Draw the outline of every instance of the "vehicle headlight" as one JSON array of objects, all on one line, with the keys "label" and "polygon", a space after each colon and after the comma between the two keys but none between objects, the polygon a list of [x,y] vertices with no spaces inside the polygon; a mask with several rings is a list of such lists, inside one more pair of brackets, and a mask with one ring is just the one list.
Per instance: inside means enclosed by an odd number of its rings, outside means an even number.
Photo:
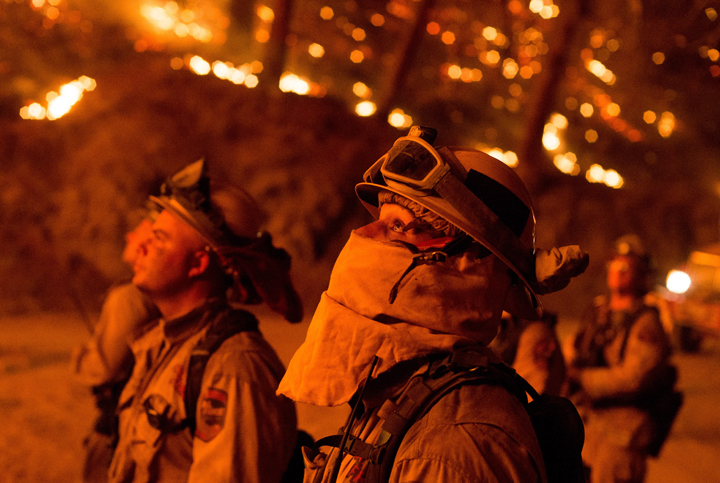
[{"label": "vehicle headlight", "polygon": [[691,280],[690,276],[686,273],[682,271],[678,270],[671,270],[668,274],[666,281],[666,286],[668,290],[674,293],[679,294],[684,294],[688,290],[691,285]]}]

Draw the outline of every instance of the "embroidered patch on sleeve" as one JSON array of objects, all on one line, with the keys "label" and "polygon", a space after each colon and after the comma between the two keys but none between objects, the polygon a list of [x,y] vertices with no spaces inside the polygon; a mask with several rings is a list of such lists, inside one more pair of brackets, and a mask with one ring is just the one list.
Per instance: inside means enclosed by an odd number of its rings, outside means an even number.
[{"label": "embroidered patch on sleeve", "polygon": [[215,388],[209,388],[202,398],[200,404],[200,412],[196,428],[195,436],[203,441],[208,442],[218,435],[224,426],[227,409],[227,403],[228,397],[226,392]]}]

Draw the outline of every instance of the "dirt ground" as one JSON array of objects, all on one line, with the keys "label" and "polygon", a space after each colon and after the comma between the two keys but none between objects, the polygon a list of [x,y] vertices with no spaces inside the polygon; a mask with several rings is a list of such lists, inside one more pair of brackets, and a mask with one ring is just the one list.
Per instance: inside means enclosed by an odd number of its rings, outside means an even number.
[{"label": "dirt ground", "polygon": [[[92,424],[95,411],[88,389],[75,383],[70,376],[70,350],[88,337],[88,330],[81,318],[73,314],[41,314],[0,319],[0,483],[70,483],[79,481],[83,455],[82,440]],[[650,461],[647,483],[684,483],[695,482],[720,483],[720,473],[715,466],[720,450],[720,419],[716,410],[720,392],[720,344],[710,343],[698,354],[679,354],[676,358],[680,371],[680,384],[686,395],[686,401],[660,457]],[[276,317],[262,316],[261,329],[286,364],[304,337],[309,322],[291,325]],[[335,432],[342,425],[347,414],[347,407],[329,409],[298,405],[299,426],[317,438]],[[570,327],[561,321],[559,331],[561,338]]]}]

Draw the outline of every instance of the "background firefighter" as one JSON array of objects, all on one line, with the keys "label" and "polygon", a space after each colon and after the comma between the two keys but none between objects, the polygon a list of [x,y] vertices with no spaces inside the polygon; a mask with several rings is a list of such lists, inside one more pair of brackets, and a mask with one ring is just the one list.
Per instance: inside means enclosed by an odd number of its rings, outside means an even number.
[{"label": "background firefighter", "polygon": [[619,239],[607,266],[608,295],[596,298],[583,318],[578,332],[569,338],[563,346],[568,368],[568,393],[576,404],[585,422],[587,436],[582,458],[589,469],[589,481],[594,483],[617,482],[641,482],[645,479],[647,457],[658,453],[682,401],[681,395],[674,391],[677,370],[670,364],[671,346],[660,320],[658,310],[644,303],[644,297],[648,290],[651,271],[650,259],[638,236],[628,235]]}]

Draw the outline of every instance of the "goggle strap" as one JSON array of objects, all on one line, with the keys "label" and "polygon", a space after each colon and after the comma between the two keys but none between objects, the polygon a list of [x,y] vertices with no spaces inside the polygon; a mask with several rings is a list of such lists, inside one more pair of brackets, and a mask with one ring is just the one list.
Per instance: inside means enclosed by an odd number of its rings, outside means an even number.
[{"label": "goggle strap", "polygon": [[534,259],[524,256],[528,249],[521,245],[519,238],[504,224],[497,215],[493,212],[480,200],[458,179],[452,175],[445,175],[434,188],[437,194],[455,208],[458,212],[462,213],[488,243],[495,247],[507,247],[509,250],[502,250],[502,254],[522,273],[529,283],[533,283],[535,274]]},{"label": "goggle strap", "polygon": [[468,175],[467,171],[462,164],[448,147],[444,146],[436,150],[440,156],[449,167],[451,172],[461,181],[465,181]]}]

